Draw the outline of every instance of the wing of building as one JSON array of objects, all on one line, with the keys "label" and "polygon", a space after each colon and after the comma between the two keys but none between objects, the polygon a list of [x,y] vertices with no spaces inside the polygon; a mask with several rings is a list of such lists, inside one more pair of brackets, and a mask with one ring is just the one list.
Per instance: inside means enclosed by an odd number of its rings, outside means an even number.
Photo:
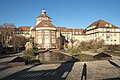
[{"label": "wing of building", "polygon": [[86,41],[88,41],[92,39],[100,38],[104,40],[105,41],[105,45],[119,45],[120,43],[120,31],[119,27],[116,26],[110,23],[103,20],[99,20],[95,22],[94,22],[89,26],[85,29]]},{"label": "wing of building", "polygon": [[[64,45],[65,44],[60,41],[66,42],[63,40],[58,40],[60,39],[64,39],[68,41],[69,42],[72,38],[72,40],[76,40],[81,42],[82,41],[88,41],[92,39],[96,39],[99,38],[104,40],[105,41],[105,45],[119,45],[120,43],[120,32],[119,27],[116,26],[110,23],[103,20],[99,20],[95,22],[94,22],[86,28],[84,29],[67,28],[62,26],[56,26],[52,23],[51,19],[47,14],[45,10],[43,9],[40,15],[36,19],[36,25],[34,27],[30,26],[21,26],[15,30],[17,31],[15,32],[20,33],[17,35],[21,35],[24,36],[28,38],[30,37],[34,38],[34,43],[37,44],[38,49],[39,48],[60,48],[60,44]],[[64,38],[59,38],[62,36]]]}]

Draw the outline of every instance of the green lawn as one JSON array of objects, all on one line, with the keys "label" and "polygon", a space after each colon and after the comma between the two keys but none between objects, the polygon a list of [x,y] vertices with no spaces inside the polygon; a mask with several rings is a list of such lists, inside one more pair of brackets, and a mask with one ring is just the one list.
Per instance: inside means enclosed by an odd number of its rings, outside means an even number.
[{"label": "green lawn", "polygon": [[109,50],[105,51],[105,52],[115,56],[120,56],[120,51],[112,51]]},{"label": "green lawn", "polygon": [[92,55],[82,54],[79,55],[80,61],[96,61],[98,59],[94,59]]}]

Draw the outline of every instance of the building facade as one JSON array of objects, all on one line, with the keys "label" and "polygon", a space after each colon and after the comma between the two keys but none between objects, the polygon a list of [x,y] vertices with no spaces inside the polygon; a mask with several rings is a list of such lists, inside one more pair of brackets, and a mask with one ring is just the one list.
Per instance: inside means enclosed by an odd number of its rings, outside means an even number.
[{"label": "building facade", "polygon": [[104,40],[105,41],[105,45],[119,45],[120,43],[120,29],[116,26],[103,20],[99,20],[95,22],[94,22],[89,26],[85,29],[85,37],[86,39],[84,40],[88,41],[92,39],[94,39],[99,38]]},{"label": "building facade", "polygon": [[45,49],[50,48],[57,48],[56,40],[57,36],[57,32],[56,27],[52,24],[51,19],[48,15],[47,17],[46,11],[44,10],[43,9],[41,15],[37,17],[36,21],[36,25],[33,30],[34,36],[33,35],[35,42],[36,43],[37,43],[39,48],[47,48]]},{"label": "building facade", "polygon": [[50,17],[47,15],[45,10],[43,9],[40,15],[36,19],[36,26],[33,27],[29,26],[22,26],[18,28],[23,30],[22,35],[26,37],[33,37],[34,39],[34,43],[36,43],[38,48],[46,48],[44,49],[53,48],[58,48],[58,46],[59,40],[61,35],[64,36],[65,39],[69,42],[71,39],[81,41],[79,42],[84,41],[90,41],[88,40],[99,38],[104,40],[105,41],[105,45],[119,45],[120,43],[120,31],[119,27],[116,26],[110,23],[103,20],[99,20],[95,22],[94,22],[86,28],[84,29],[75,29],[69,28],[58,26],[53,25]]}]

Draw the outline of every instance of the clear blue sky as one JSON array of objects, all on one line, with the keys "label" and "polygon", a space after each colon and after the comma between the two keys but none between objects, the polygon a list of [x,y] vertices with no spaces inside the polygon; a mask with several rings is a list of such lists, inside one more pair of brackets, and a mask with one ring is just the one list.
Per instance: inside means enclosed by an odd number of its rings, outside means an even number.
[{"label": "clear blue sky", "polygon": [[49,15],[52,19],[52,23],[57,26],[63,26],[73,28],[85,28],[93,22],[98,20],[101,19],[105,20],[119,27],[120,27],[120,0],[0,0],[0,24],[7,23],[14,23],[17,27],[22,26],[35,26],[35,25],[36,16],[37,18],[40,14],[42,9],[44,8],[46,10],[48,17]]}]

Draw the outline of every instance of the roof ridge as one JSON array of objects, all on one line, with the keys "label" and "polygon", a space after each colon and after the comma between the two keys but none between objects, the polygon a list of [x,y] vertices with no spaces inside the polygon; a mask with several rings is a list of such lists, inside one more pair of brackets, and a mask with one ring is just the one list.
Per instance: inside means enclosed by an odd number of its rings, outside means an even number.
[{"label": "roof ridge", "polygon": [[98,29],[102,23],[102,21],[104,20],[100,19],[98,25]]},{"label": "roof ridge", "polygon": [[[54,26],[50,21],[41,21],[39,24],[34,27],[34,28],[41,27],[49,27],[56,28],[55,24]],[[49,26],[44,26],[46,24]]]}]

